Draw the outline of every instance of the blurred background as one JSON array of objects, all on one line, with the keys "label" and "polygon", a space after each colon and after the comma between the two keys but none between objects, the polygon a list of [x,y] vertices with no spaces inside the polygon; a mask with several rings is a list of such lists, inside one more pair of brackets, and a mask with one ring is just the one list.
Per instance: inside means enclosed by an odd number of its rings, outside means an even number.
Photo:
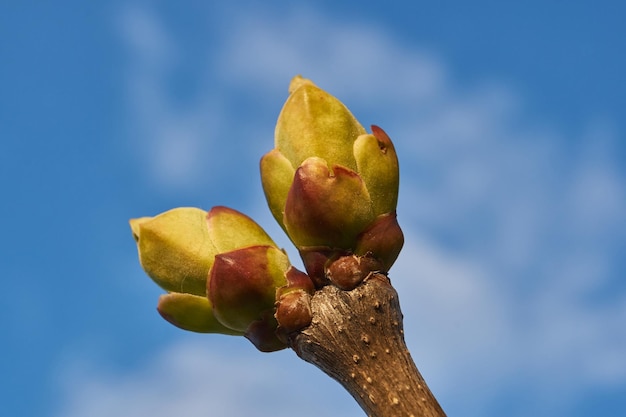
[{"label": "blurred background", "polygon": [[96,416],[363,416],[361,409],[339,385],[290,351],[262,354],[243,338],[185,333],[162,320],[154,310],[161,291],[141,271],[127,219],[153,215],[174,207],[229,205],[254,217],[289,253],[295,264],[301,263],[266,208],[258,173],[258,159],[273,146],[273,128],[292,76],[302,74],[341,99],[365,126],[376,124],[384,128],[396,143],[401,165],[399,220],[406,237],[405,247],[390,275],[403,307],[407,342],[419,368],[449,416],[623,416],[626,411],[626,81],[626,34],[623,2],[531,1],[515,4],[494,1],[398,2],[327,1],[291,2],[115,1],[2,2],[0,6],[0,257],[1,273],[0,415],[10,416],[73,417]]}]

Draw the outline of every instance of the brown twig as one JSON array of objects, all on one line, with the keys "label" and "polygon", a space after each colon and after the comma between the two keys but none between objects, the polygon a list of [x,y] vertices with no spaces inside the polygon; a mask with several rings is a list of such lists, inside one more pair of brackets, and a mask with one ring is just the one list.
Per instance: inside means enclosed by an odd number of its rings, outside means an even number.
[{"label": "brown twig", "polygon": [[311,301],[313,320],[308,327],[293,335],[290,339],[292,349],[304,360],[313,364],[343,385],[357,401],[369,417],[409,416],[418,417],[445,417],[443,410],[429,389],[414,363],[404,341],[402,317],[397,293],[384,274],[373,273],[352,291],[344,291],[330,284],[316,292]]}]

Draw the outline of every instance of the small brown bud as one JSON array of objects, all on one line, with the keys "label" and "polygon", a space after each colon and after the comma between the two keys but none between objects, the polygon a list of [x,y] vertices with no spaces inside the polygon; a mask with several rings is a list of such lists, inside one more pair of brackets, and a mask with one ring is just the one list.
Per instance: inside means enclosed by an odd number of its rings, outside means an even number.
[{"label": "small brown bud", "polygon": [[348,255],[350,256],[343,256],[332,262],[327,268],[326,275],[331,282],[340,289],[348,291],[353,289],[357,286],[372,272],[381,270],[382,264],[376,259],[366,256]]},{"label": "small brown bud", "polygon": [[282,296],[277,303],[275,316],[279,326],[278,331],[279,337],[286,338],[288,334],[302,329],[306,327],[311,323],[312,317],[312,313],[310,303],[311,297],[305,290],[294,290]]}]

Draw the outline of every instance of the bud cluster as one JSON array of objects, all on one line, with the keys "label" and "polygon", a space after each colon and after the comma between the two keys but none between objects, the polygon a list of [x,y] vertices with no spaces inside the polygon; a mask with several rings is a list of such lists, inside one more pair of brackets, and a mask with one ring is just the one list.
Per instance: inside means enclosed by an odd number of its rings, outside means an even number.
[{"label": "bud cluster", "polygon": [[318,287],[332,282],[341,288],[351,289],[366,277],[366,272],[353,279],[351,286],[333,281],[333,275],[328,273],[333,263],[346,257],[369,258],[365,262],[379,272],[387,272],[397,257],[403,244],[403,236],[396,219],[399,178],[398,161],[394,147],[386,132],[374,125],[369,135],[347,108],[337,99],[303,77],[295,77],[290,86],[290,94],[278,118],[275,135],[275,148],[261,159],[261,178],[267,201],[273,215],[299,250],[307,271]]},{"label": "bud cluster", "polygon": [[154,282],[168,292],[159,298],[157,310],[167,321],[185,330],[246,336],[261,352],[279,350],[290,345],[290,335],[309,325],[312,318],[310,301],[316,290],[325,285],[332,284],[345,291],[353,290],[372,272],[386,273],[397,258],[403,243],[403,235],[395,217],[398,194],[398,161],[393,144],[385,132],[374,125],[369,134],[341,102],[299,75],[292,80],[289,96],[278,118],[275,135],[275,148],[260,159],[262,184],[271,212],[299,251],[307,273],[301,272],[292,266],[285,252],[278,247],[263,229],[248,216],[227,207],[214,207],[208,212],[195,208],[177,208],[153,217],[133,219],[130,224],[138,248],[141,265]]},{"label": "bud cluster", "polygon": [[279,249],[263,229],[246,215],[226,207],[214,207],[208,212],[195,208],[179,208],[168,211],[152,218],[140,218],[129,221],[138,247],[141,265],[149,276],[168,293],[160,297],[157,310],[169,322],[185,330],[247,336],[261,351],[272,351],[287,347],[275,334],[278,325],[274,316],[277,290],[284,287],[309,289],[313,286],[300,276],[307,276],[292,267],[286,254]]}]

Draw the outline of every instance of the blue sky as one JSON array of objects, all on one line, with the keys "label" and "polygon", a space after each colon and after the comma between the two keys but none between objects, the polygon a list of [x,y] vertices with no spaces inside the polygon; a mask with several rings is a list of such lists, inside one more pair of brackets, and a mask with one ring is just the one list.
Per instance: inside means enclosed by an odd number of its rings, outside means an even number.
[{"label": "blue sky", "polygon": [[127,220],[181,206],[229,205],[253,216],[299,262],[265,207],[258,176],[258,159],[273,146],[273,128],[292,76],[301,73],[340,98],[365,125],[376,124],[388,131],[398,149],[401,166],[399,220],[406,234],[406,245],[391,273],[403,307],[407,342],[420,369],[449,416],[488,416],[623,415],[626,410],[626,163],[626,82],[626,31],[621,21],[626,11],[620,2],[532,1],[517,5],[501,2],[373,2],[339,1],[212,4],[208,2],[109,1],[103,2],[5,2],[0,7],[0,183],[2,188],[0,261],[3,273],[0,415],[70,417],[95,416],[278,416],[363,415],[352,399],[333,381],[289,351],[261,355],[243,338],[185,333],[163,322],[154,310],[160,290],[141,272]]}]

